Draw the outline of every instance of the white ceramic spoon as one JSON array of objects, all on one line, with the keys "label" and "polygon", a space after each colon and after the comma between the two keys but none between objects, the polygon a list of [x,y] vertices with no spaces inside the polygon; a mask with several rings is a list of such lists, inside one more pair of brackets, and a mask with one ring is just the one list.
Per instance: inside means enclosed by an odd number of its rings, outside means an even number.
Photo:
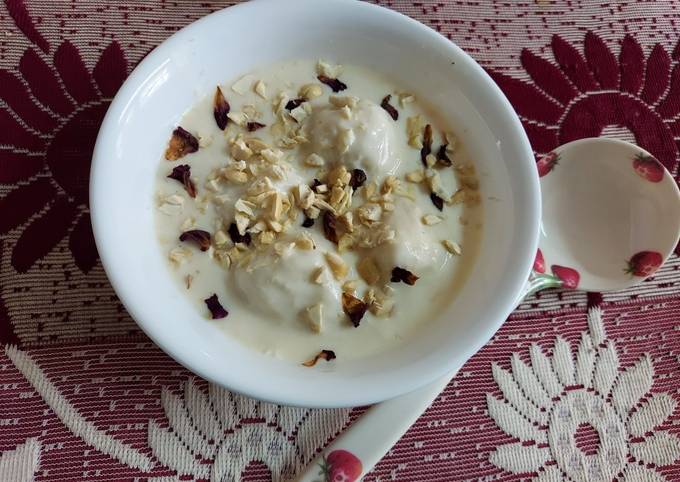
[{"label": "white ceramic spoon", "polygon": [[[673,178],[653,156],[636,146],[622,141],[604,138],[590,138],[571,142],[556,149],[537,163],[541,181],[543,212],[541,235],[534,269],[518,302],[526,296],[539,290],[556,287],[597,291],[618,290],[633,286],[654,273],[670,255],[680,238],[680,192]],[[300,482],[354,482],[367,473],[402,436],[452,379],[454,372],[412,393],[374,405],[356,422],[335,439],[306,469],[296,480]]]}]

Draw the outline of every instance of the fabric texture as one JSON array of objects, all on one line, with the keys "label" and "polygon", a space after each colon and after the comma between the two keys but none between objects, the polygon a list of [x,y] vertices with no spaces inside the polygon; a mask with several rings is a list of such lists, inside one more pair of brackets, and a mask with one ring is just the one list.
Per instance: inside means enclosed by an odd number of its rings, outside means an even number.
[{"label": "fabric texture", "polygon": [[[259,402],[206,383],[174,362],[147,339],[126,312],[109,285],[94,246],[88,208],[88,179],[91,154],[99,124],[120,84],[144,55],[179,28],[233,2],[180,0],[50,0],[6,0],[0,8],[0,342],[0,481],[140,480],[286,480],[307,463],[333,437],[360,416],[364,409],[314,410],[285,407]],[[680,481],[680,259],[676,254],[655,275],[634,289],[608,294],[550,290],[525,301],[486,346],[467,363],[431,407],[367,477],[367,481],[535,480],[540,481]],[[572,139],[602,135],[633,141],[652,153],[678,179],[680,139],[680,2],[626,0],[420,1],[393,0],[376,2],[410,16],[435,29],[470,53],[500,85],[518,112],[538,156]]]}]

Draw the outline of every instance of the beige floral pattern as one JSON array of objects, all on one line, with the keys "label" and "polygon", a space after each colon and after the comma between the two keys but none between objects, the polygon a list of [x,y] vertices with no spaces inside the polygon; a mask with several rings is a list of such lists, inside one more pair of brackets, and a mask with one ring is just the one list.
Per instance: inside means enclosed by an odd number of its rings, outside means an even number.
[{"label": "beige floral pattern", "polygon": [[271,472],[273,482],[287,480],[312,458],[317,448],[321,447],[347,424],[349,417],[349,409],[310,409],[281,406],[255,400],[226,390],[214,384],[209,385],[206,393],[197,384],[194,378],[183,383],[183,392],[178,394],[166,389],[162,390],[161,401],[169,426],[163,427],[158,421],[150,421],[148,428],[148,443],[160,463],[176,471],[178,476],[192,476],[190,480],[237,481],[250,462],[265,461]]},{"label": "beige floral pattern", "polygon": [[[589,331],[582,332],[578,347],[574,352],[567,341],[558,335],[549,358],[537,344],[532,345],[529,352],[531,363],[526,363],[516,352],[511,359],[511,371],[496,364],[492,366],[493,377],[503,395],[502,399],[487,393],[488,414],[502,430],[519,441],[502,445],[490,454],[490,461],[496,466],[515,474],[535,473],[534,482],[561,481],[583,482],[610,481],[622,472],[624,482],[643,481],[662,481],[667,480],[650,466],[670,465],[680,458],[680,439],[669,432],[657,429],[675,410],[678,402],[666,393],[650,393],[653,384],[654,364],[648,355],[641,356],[633,365],[621,370],[616,346],[606,335],[599,307],[589,311]],[[576,435],[581,426],[597,432],[599,442],[595,453],[586,453],[577,446]]]}]

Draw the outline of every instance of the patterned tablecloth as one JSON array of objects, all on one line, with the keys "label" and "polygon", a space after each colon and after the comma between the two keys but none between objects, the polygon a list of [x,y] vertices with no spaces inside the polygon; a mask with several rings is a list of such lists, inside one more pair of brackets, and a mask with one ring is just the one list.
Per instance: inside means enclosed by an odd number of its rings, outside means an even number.
[{"label": "patterned tablecloth", "polygon": [[[91,234],[87,187],[91,152],[99,124],[120,83],[146,53],[177,29],[229,3],[216,0],[89,0],[6,0],[0,10],[0,341],[0,481],[47,480],[281,480],[295,471],[364,410],[312,410],[273,406],[235,395],[199,379],[166,356],[143,335],[115,297],[100,264]],[[529,300],[516,311],[483,350],[470,360],[419,421],[366,478],[367,481],[546,480],[596,481],[603,480],[648,481],[680,480],[680,259],[674,256],[656,275],[637,288],[613,294],[550,291]],[[602,134],[632,140],[653,153],[677,178],[680,140],[680,3],[671,0],[654,2],[640,0],[392,1],[378,2],[416,18],[456,42],[487,68],[519,112],[537,155],[573,139]]]}]

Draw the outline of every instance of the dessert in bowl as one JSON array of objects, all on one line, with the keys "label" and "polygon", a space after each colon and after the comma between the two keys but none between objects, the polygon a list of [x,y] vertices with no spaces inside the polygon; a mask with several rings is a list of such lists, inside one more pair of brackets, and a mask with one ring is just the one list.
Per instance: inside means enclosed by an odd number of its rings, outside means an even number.
[{"label": "dessert in bowl", "polygon": [[[136,321],[164,350],[193,371],[228,388],[269,401],[310,406],[344,406],[376,402],[410,391],[458,367],[495,332],[513,307],[531,267],[536,248],[540,210],[539,189],[531,149],[513,109],[483,70],[458,48],[423,25],[388,10],[357,2],[279,2],[256,1],[215,13],[183,29],[158,47],[137,67],[114,100],[100,132],[93,161],[91,191],[93,226],[102,262],[120,298]],[[273,18],[264,30],[256,19]]]}]

